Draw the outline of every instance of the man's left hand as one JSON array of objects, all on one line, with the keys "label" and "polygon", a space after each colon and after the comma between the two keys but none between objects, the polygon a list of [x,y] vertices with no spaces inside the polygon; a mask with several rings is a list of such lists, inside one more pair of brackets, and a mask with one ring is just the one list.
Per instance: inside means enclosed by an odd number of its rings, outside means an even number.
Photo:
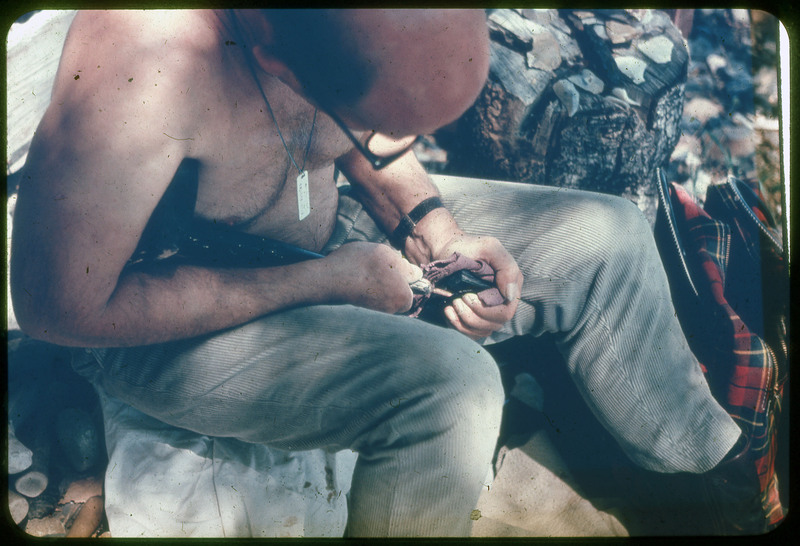
[{"label": "man's left hand", "polygon": [[501,305],[489,307],[482,304],[475,294],[468,294],[453,301],[452,305],[445,308],[445,315],[455,329],[474,339],[481,339],[498,330],[513,317],[517,307],[523,281],[523,276],[515,260],[496,238],[459,234],[448,242],[436,258],[441,259],[448,257],[455,251],[471,258],[485,260],[495,271],[495,283],[506,301]]}]

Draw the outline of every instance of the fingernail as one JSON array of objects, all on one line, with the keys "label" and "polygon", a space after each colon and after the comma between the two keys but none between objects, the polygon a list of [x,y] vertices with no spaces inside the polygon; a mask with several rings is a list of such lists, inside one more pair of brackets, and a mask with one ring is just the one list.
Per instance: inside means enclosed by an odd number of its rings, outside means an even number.
[{"label": "fingernail", "polygon": [[506,285],[507,301],[511,302],[519,298],[520,292],[519,287],[517,283],[510,283]]}]

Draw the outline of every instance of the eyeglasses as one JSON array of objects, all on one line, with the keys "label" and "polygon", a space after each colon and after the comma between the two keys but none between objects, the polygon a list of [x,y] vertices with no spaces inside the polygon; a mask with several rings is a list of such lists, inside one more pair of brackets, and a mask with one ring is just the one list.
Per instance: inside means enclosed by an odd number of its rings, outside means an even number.
[{"label": "eyeglasses", "polygon": [[369,162],[376,171],[384,168],[408,152],[418,142],[422,140],[422,135],[405,137],[398,140],[376,132],[372,132],[363,145],[340,118],[332,112],[326,111],[327,115],[337,124],[356,148]]}]

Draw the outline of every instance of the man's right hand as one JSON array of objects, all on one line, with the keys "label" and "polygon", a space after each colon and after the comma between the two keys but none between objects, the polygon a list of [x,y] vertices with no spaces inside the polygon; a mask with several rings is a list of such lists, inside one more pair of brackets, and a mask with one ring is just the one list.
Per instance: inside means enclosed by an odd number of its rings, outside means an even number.
[{"label": "man's right hand", "polygon": [[333,284],[332,290],[336,301],[394,314],[409,311],[413,302],[413,295],[409,285],[422,277],[422,270],[402,257],[399,252],[386,245],[366,242],[354,242],[343,245],[324,259]]}]

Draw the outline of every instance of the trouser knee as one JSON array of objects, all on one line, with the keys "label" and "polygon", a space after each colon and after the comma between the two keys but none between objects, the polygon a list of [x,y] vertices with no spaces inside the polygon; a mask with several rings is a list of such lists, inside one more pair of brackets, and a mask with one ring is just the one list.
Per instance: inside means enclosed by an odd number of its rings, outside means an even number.
[{"label": "trouser knee", "polygon": [[431,386],[456,394],[457,398],[487,405],[491,407],[502,406],[505,396],[498,366],[491,355],[485,348],[463,335],[452,330],[446,330],[436,348],[428,352],[428,365],[437,367],[436,378]]},{"label": "trouser knee", "polygon": [[413,363],[419,368],[408,372],[414,376],[415,387],[409,389],[406,394],[411,402],[404,410],[406,416],[428,422],[428,427],[445,429],[454,427],[470,431],[476,435],[495,437],[499,428],[505,396],[497,364],[485,349],[465,336],[452,330],[443,330],[436,335],[435,342],[416,347],[423,355]]},{"label": "trouser knee", "polygon": [[601,267],[618,267],[634,273],[645,263],[657,258],[657,252],[654,242],[650,225],[643,214],[635,204],[624,198],[602,195],[592,202],[591,209],[586,212],[590,240],[575,251],[586,253],[583,259],[595,263]]}]

